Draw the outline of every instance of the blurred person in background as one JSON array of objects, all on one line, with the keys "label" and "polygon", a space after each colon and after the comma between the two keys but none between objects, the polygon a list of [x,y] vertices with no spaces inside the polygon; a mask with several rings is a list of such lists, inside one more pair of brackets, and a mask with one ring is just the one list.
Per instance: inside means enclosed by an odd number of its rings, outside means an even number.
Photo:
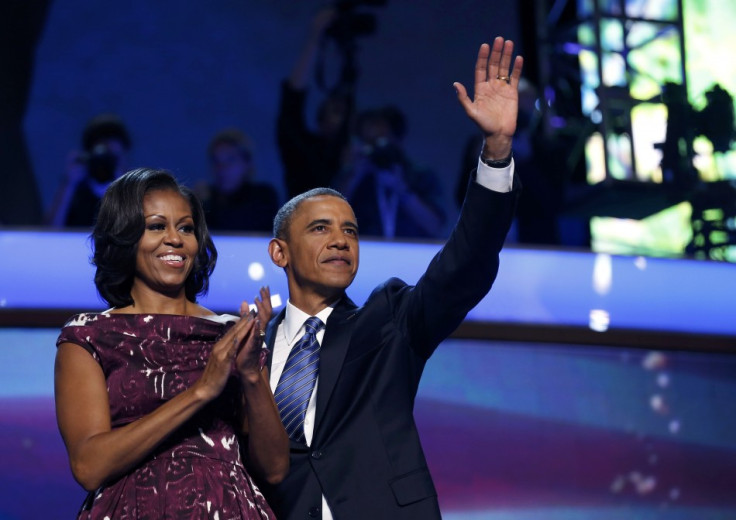
[{"label": "blurred person in background", "polygon": [[105,191],[112,181],[121,176],[127,170],[132,143],[129,131],[120,116],[110,113],[103,113],[92,118],[84,128],[81,141],[82,151],[74,150],[70,152],[67,161],[66,174],[54,198],[45,222],[52,227],[84,227],[89,228],[94,224],[100,201]]},{"label": "blurred person in background", "polygon": [[431,170],[419,167],[407,157],[403,144],[407,129],[405,116],[397,107],[390,105],[361,111],[356,118],[355,141],[352,152],[335,184],[336,188],[343,193],[352,206],[360,225],[361,235],[389,238],[438,238],[442,236],[446,217],[441,205],[441,188],[436,174]]},{"label": "blurred person in background", "polygon": [[211,177],[211,182],[201,184],[195,189],[203,204],[209,228],[213,230],[271,232],[273,218],[279,207],[278,194],[271,184],[255,182],[254,151],[250,138],[238,129],[228,128],[220,131],[210,141],[207,151]]},{"label": "blurred person in background", "polygon": [[308,123],[306,111],[308,88],[318,60],[318,55],[323,48],[331,26],[339,17],[335,7],[330,6],[320,10],[313,18],[306,38],[288,78],[282,83],[277,122],[277,143],[284,172],[284,180],[288,199],[315,187],[330,186],[340,169],[350,138],[350,126],[354,103],[354,77],[344,74],[338,84],[328,89],[317,110],[317,126],[313,130]]}]

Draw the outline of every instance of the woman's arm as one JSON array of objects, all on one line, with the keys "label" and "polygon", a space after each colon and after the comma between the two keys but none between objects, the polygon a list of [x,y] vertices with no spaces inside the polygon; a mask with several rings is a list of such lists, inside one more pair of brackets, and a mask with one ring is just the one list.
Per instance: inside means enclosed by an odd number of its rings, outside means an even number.
[{"label": "woman's arm", "polygon": [[92,491],[109,481],[124,474],[142,461],[168,436],[221,393],[230,374],[239,347],[252,331],[255,322],[251,315],[240,320],[215,345],[202,375],[194,385],[165,403],[154,411],[123,427],[112,429],[106,383],[101,367],[84,348],[72,343],[63,343],[58,348],[55,365],[55,392],[57,419],[60,431],[66,446],[74,478],[86,489]]},{"label": "woman's arm", "polygon": [[244,401],[245,428],[247,432],[247,440],[245,448],[248,467],[250,471],[270,484],[275,484],[281,482],[287,474],[289,469],[289,440],[283,425],[269,384],[268,369],[266,368],[252,376],[241,377]]},{"label": "woman's arm", "polygon": [[[243,400],[242,414],[243,418],[242,428],[247,440],[244,448],[249,469],[270,484],[278,483],[285,477],[289,469],[289,440],[283,425],[269,384],[268,369],[263,366],[263,328],[270,319],[272,313],[269,288],[263,287],[255,301],[257,316],[254,328],[237,358],[236,363],[240,376]],[[242,305],[247,310],[247,301]]]}]

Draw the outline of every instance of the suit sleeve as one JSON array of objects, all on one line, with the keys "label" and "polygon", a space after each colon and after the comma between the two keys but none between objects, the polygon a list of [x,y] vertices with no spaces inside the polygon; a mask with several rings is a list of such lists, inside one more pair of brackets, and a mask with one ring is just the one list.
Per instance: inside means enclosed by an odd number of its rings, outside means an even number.
[{"label": "suit sleeve", "polygon": [[457,328],[470,310],[489,292],[496,277],[499,266],[499,255],[511,224],[521,187],[518,178],[514,177],[512,191],[505,193],[494,192],[478,184],[473,175],[457,222],[447,242],[432,260],[425,273],[414,287],[404,287],[405,294],[397,299],[395,315],[403,327],[410,344],[417,354],[427,359],[439,344]]}]

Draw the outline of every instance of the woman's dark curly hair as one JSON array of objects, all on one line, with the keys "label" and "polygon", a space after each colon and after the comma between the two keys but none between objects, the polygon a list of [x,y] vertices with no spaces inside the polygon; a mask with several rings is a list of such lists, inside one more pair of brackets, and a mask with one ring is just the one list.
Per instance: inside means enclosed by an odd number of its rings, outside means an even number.
[{"label": "woman's dark curly hair", "polygon": [[97,266],[94,281],[99,295],[112,307],[124,307],[134,303],[130,293],[134,281],[138,243],[145,230],[145,221],[143,211],[143,199],[148,192],[156,190],[170,190],[180,194],[188,201],[191,208],[198,248],[193,268],[185,282],[185,293],[188,300],[195,302],[197,296],[207,294],[210,276],[215,268],[217,252],[208,230],[201,203],[191,190],[179,184],[169,171],[149,168],[139,168],[129,172],[112,182],[103,196],[97,219],[92,232],[93,249],[92,264]]}]

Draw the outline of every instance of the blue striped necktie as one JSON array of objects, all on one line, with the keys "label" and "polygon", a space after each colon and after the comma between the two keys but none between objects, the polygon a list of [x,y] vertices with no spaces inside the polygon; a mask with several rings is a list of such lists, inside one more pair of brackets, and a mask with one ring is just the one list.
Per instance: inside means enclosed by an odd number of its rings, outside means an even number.
[{"label": "blue striped necktie", "polygon": [[320,345],[316,337],[317,332],[325,325],[318,317],[309,317],[305,323],[305,333],[291,350],[282,373],[274,395],[282,421],[290,438],[296,441],[303,442],[305,438],[303,426],[307,408],[319,372],[319,357]]}]

